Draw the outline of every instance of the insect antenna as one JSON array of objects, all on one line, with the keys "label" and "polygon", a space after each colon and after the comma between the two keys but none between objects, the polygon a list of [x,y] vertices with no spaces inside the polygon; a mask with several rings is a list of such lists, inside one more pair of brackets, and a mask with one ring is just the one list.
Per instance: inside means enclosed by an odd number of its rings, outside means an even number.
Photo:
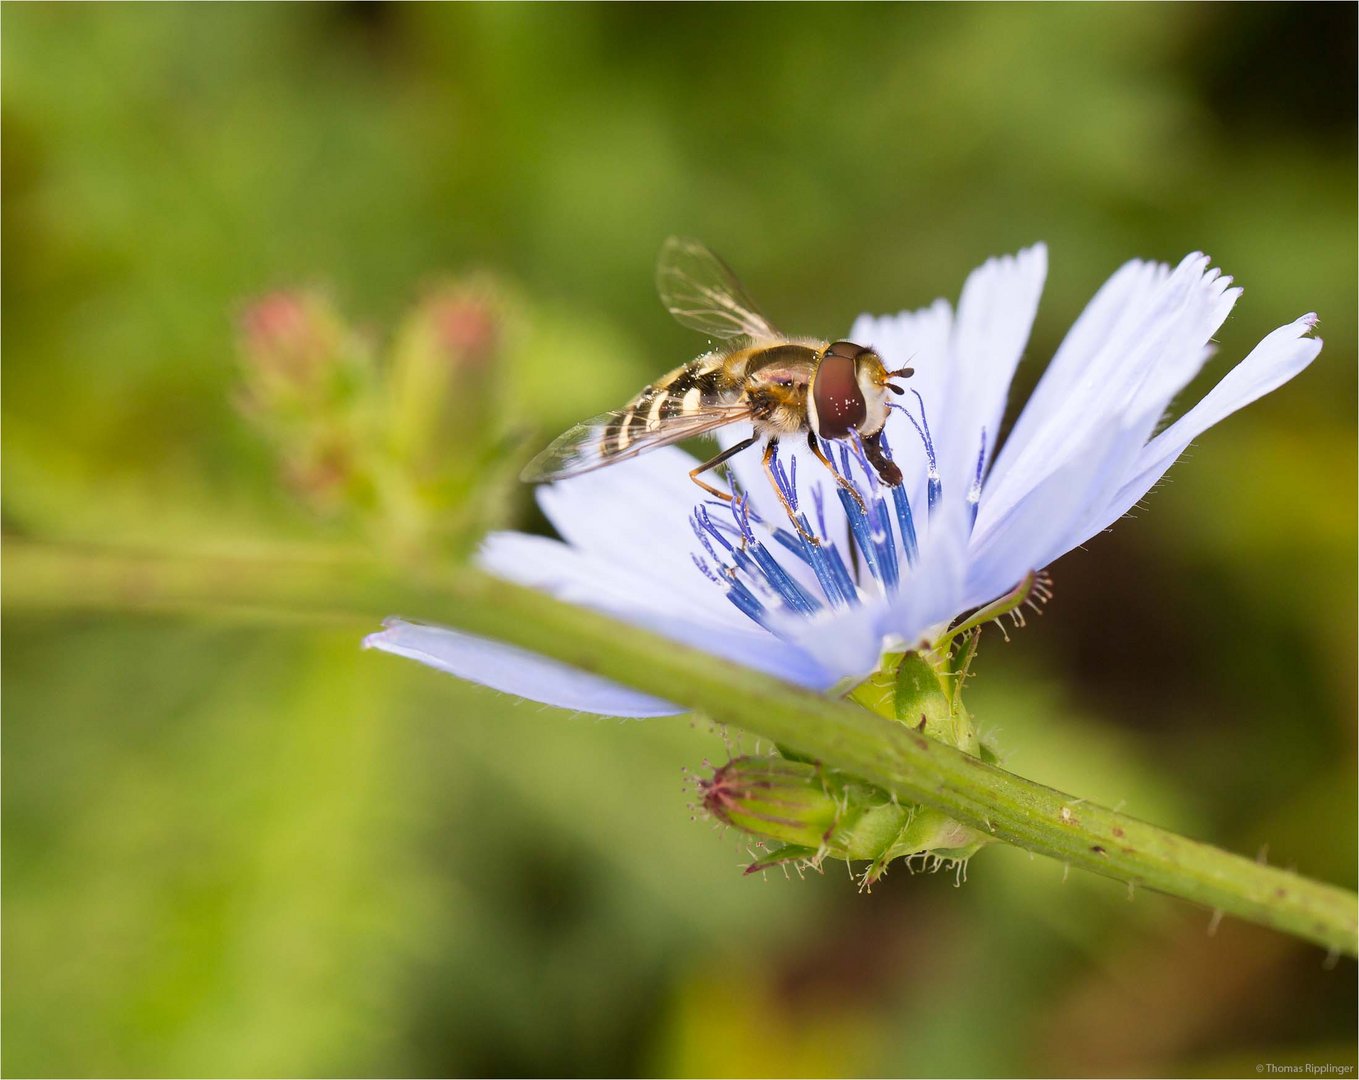
[{"label": "insect antenna", "polygon": [[[914,373],[914,369],[908,366],[886,372],[888,378],[910,378]],[[885,385],[887,389],[897,395],[903,395],[906,390],[888,381]]]}]

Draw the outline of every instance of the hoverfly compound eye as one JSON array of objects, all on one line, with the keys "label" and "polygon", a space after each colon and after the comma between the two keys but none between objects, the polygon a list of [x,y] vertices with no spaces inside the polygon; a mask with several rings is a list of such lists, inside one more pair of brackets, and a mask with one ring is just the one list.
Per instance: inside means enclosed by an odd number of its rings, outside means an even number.
[{"label": "hoverfly compound eye", "polygon": [[846,438],[863,424],[868,414],[867,404],[858,379],[858,358],[869,350],[850,342],[836,342],[828,347],[819,362],[813,375],[808,402],[811,425],[820,437],[831,439]]}]

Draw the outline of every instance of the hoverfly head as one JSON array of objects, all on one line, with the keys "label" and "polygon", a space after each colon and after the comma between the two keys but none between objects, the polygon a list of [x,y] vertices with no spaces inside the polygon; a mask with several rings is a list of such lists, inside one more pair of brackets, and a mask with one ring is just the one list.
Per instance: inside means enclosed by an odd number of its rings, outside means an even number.
[{"label": "hoverfly head", "polygon": [[909,377],[911,369],[887,370],[880,357],[872,348],[845,341],[829,344],[819,357],[809,388],[808,404],[810,427],[820,437],[832,439],[848,437],[853,430],[863,435],[871,435],[881,430],[887,416],[886,395],[888,390],[898,393],[903,392],[889,382],[892,377]]}]

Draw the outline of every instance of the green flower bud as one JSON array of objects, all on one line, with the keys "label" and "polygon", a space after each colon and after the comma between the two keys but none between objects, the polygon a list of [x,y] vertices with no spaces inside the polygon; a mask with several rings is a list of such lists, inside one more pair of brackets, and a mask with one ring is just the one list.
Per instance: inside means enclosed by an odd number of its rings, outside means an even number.
[{"label": "green flower bud", "polygon": [[302,420],[319,408],[352,398],[363,373],[371,367],[371,356],[326,298],[313,292],[280,291],[248,304],[240,319],[239,349],[245,376],[245,396],[242,403],[248,414],[274,420],[285,417]]},{"label": "green flower bud", "polygon": [[353,330],[322,295],[299,291],[274,293],[248,305],[241,318],[239,341],[245,384],[240,399],[243,413],[272,441],[288,488],[315,511],[348,517],[368,527],[375,543],[403,558],[420,558],[435,550],[460,556],[505,515],[515,486],[518,452],[508,435],[500,358],[518,323],[507,315],[512,305],[489,279],[473,278],[432,289],[403,320],[384,354]]},{"label": "green flower bud", "polygon": [[429,292],[404,319],[394,338],[389,376],[390,430],[395,458],[420,481],[438,484],[453,464],[474,461],[503,420],[503,405],[497,400],[499,355],[506,338],[507,309],[499,288],[487,278],[441,284]]},{"label": "green flower bud", "polygon": [[[782,863],[818,865],[826,858],[870,862],[862,880],[866,887],[881,877],[889,863],[898,858],[934,869],[947,864],[960,867],[991,838],[929,807],[898,803],[882,790],[785,751],[780,756],[738,757],[699,783],[705,808],[713,817],[776,847],[746,870],[752,872]],[[972,718],[962,704],[961,689],[977,645],[976,634],[969,634],[948,654],[925,651],[888,655],[876,673],[852,690],[848,699],[933,738],[990,761],[995,757],[980,743]]]},{"label": "green flower bud", "polygon": [[712,779],[698,781],[705,809],[720,821],[764,838],[816,850],[831,838],[840,810],[816,766],[779,757],[753,757],[741,756],[714,771]]},{"label": "green flower bud", "polygon": [[375,377],[371,352],[322,295],[298,291],[273,293],[248,305],[240,318],[239,349],[245,384],[238,399],[242,412],[275,446],[285,482],[294,493],[318,511],[333,512],[363,497],[369,485],[361,462],[368,436],[367,412]]},{"label": "green flower bud", "polygon": [[897,803],[881,789],[809,763],[773,756],[741,756],[714,771],[712,778],[699,781],[704,807],[715,818],[777,847],[747,868],[748,874],[782,862],[819,866],[824,859],[870,862],[862,880],[867,886],[879,879],[894,858],[918,859],[934,865],[964,862],[989,839],[931,809]]}]

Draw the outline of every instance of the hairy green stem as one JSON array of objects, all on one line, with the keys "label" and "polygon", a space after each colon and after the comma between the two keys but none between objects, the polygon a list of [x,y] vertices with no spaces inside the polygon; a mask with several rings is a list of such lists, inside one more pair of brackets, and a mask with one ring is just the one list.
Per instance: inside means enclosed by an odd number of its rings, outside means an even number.
[{"label": "hairy green stem", "polygon": [[3,598],[7,612],[67,611],[232,612],[257,616],[350,618],[369,624],[390,613],[445,624],[518,646],[699,711],[881,787],[902,800],[929,805],[995,838],[1095,873],[1182,898],[1313,941],[1334,952],[1359,956],[1358,897],[1346,890],[1216,849],[1007,772],[862,708],[802,690],[603,616],[472,571],[397,570],[345,555],[229,557],[185,554],[153,555],[10,542],[5,545]]}]

